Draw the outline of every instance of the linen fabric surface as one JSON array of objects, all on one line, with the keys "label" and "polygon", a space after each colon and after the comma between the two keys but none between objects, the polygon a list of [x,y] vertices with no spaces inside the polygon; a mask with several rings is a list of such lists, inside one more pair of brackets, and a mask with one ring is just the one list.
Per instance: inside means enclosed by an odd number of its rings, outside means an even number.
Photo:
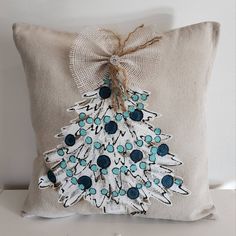
[{"label": "linen fabric surface", "polygon": [[[219,35],[219,24],[215,22],[204,22],[161,33],[162,39],[158,44],[157,66],[159,69],[155,79],[144,81],[141,88],[151,92],[149,100],[149,109],[164,114],[152,122],[174,136],[168,143],[184,164],[177,168],[173,168],[178,175],[183,177],[185,183],[191,194],[185,197],[177,195],[172,195],[172,206],[167,206],[153,200],[150,208],[145,215],[137,215],[141,217],[188,221],[193,221],[204,217],[215,218],[215,208],[209,192],[207,165],[206,120],[206,95],[208,82],[210,77]],[[37,216],[53,218],[67,216],[75,214],[85,215],[102,213],[101,211],[83,200],[71,207],[65,208],[58,201],[57,192],[52,189],[39,190],[38,185],[38,180],[40,176],[46,173],[46,167],[43,158],[43,153],[57,146],[59,141],[53,137],[61,127],[65,126],[74,118],[74,114],[68,113],[66,109],[82,98],[69,70],[69,52],[77,33],[61,32],[38,26],[22,23],[15,23],[13,27],[14,40],[21,57],[25,72],[30,95],[32,124],[35,132],[37,145],[37,156],[34,162],[34,168],[28,195],[22,211],[26,216]]]}]

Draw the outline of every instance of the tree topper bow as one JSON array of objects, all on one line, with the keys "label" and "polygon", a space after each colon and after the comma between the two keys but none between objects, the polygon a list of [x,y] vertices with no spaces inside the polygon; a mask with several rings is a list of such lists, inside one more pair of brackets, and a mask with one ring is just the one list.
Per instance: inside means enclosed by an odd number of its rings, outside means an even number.
[{"label": "tree topper bow", "polygon": [[120,107],[124,112],[124,98],[127,94],[126,93],[127,83],[133,87],[140,86],[141,82],[157,76],[158,47],[155,44],[160,41],[161,36],[153,36],[154,32],[150,27],[144,27],[144,25],[140,25],[131,32],[123,39],[117,34],[110,30],[100,28],[96,30],[92,28],[87,28],[79,33],[72,46],[70,53],[70,68],[74,79],[81,93],[85,93],[98,87],[101,83],[105,75],[108,75],[111,80],[112,98],[112,103],[114,110],[118,110]]}]

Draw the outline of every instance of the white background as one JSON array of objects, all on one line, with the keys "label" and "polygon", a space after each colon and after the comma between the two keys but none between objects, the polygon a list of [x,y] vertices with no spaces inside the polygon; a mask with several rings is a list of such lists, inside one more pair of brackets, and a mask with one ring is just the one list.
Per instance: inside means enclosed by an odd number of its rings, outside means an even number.
[{"label": "white background", "polygon": [[27,185],[30,179],[32,171],[32,162],[36,154],[36,149],[34,141],[34,136],[30,121],[28,93],[20,58],[13,43],[11,25],[15,22],[25,22],[33,24],[38,24],[61,30],[77,30],[79,25],[97,23],[109,23],[120,22],[127,19],[141,18],[150,15],[157,19],[161,30],[167,30],[202,21],[217,21],[221,23],[221,36],[211,81],[209,85],[208,108],[208,133],[209,155],[209,178],[212,183],[220,184],[225,183],[225,187],[235,188],[235,174],[236,170],[235,155],[235,72],[235,0],[167,0],[163,1],[153,0],[49,0],[0,0],[0,185],[10,188],[23,187]]}]

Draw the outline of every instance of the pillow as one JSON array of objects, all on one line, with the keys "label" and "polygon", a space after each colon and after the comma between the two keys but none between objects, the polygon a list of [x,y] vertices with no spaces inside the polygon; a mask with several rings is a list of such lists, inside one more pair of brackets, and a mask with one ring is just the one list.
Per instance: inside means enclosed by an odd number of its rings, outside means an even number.
[{"label": "pillow", "polygon": [[[38,155],[34,162],[34,169],[27,198],[22,211],[28,216],[61,217],[76,214],[84,215],[95,214],[129,214],[142,217],[188,221],[198,220],[204,217],[215,218],[215,208],[209,192],[207,166],[206,123],[205,111],[207,86],[210,76],[219,34],[219,24],[214,22],[203,22],[159,34],[155,32],[157,25],[143,28],[144,32],[138,30],[131,35],[129,40],[144,38],[148,35],[158,35],[158,39],[150,46],[132,53],[125,54],[121,57],[108,59],[111,66],[108,71],[104,71],[104,78],[93,66],[93,52],[102,53],[96,47],[101,48],[100,35],[95,37],[97,28],[89,28],[77,33],[60,32],[33,25],[18,23],[13,25],[14,41],[21,56],[26,75],[30,95],[32,123],[36,136]],[[123,63],[125,71],[110,72],[116,67],[117,60],[127,60]],[[117,77],[127,74],[128,86]],[[102,31],[108,34],[104,37],[114,36],[114,31]],[[114,46],[103,45],[106,53]],[[91,85],[97,75],[100,84]],[[129,81],[138,86],[130,87]]]}]

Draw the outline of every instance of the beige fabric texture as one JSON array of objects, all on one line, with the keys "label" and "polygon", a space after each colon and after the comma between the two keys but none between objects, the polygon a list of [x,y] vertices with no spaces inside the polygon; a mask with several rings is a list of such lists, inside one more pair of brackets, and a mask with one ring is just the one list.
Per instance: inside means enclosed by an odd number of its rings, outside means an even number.
[{"label": "beige fabric texture", "polygon": [[[149,108],[162,114],[162,117],[156,119],[152,122],[174,137],[168,143],[171,149],[184,164],[173,169],[176,175],[183,177],[185,185],[192,193],[188,197],[176,194],[172,196],[172,206],[167,206],[153,199],[147,214],[140,217],[188,221],[198,220],[204,217],[215,218],[215,208],[209,192],[207,164],[206,121],[206,94],[219,35],[219,24],[215,22],[203,22],[162,33],[163,38],[159,44],[159,70],[155,80],[144,82],[142,89],[150,91]],[[78,90],[69,70],[69,51],[76,34],[51,30],[43,27],[19,23],[13,25],[14,38],[16,46],[21,56],[26,75],[30,95],[31,105],[32,124],[36,135],[38,155],[34,162],[34,169],[28,195],[22,211],[28,216],[37,216],[54,218],[77,214],[83,215],[94,214],[102,214],[99,210],[83,200],[71,207],[65,209],[58,201],[57,192],[52,189],[38,190],[38,177],[46,173],[46,168],[44,164],[42,153],[57,146],[59,140],[53,137],[64,126],[68,124],[71,119],[75,118],[75,114],[66,112],[66,109],[82,98]]]}]

